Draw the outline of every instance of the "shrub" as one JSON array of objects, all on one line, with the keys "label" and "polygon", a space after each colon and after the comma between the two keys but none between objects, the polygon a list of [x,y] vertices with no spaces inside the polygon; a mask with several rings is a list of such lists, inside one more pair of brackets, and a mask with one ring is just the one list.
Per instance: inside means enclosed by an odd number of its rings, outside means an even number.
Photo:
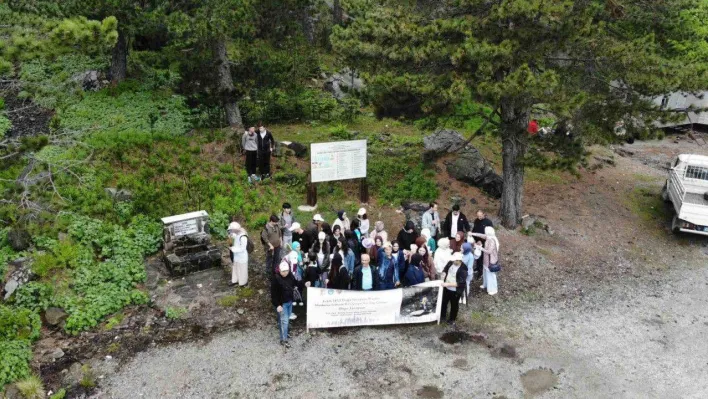
[{"label": "shrub", "polygon": [[165,310],[165,316],[167,319],[174,320],[180,319],[183,315],[187,313],[187,310],[183,308],[179,307],[167,307]]},{"label": "shrub", "polygon": [[65,399],[67,393],[66,389],[62,388],[55,393],[51,395],[49,399]]},{"label": "shrub", "polygon": [[44,386],[40,378],[35,375],[30,375],[30,376],[22,380],[15,383],[15,385],[25,399],[41,399],[45,398]]},{"label": "shrub", "polygon": [[3,114],[0,114],[0,138],[4,137],[6,132],[11,128],[12,124],[10,120]]},{"label": "shrub", "polygon": [[29,309],[35,312],[45,311],[50,306],[53,293],[53,289],[50,285],[40,282],[32,281],[23,285],[16,290],[13,295],[14,306]]},{"label": "shrub", "polygon": [[11,308],[0,304],[0,341],[7,340],[22,340],[33,341],[39,338],[40,334],[41,322],[39,315],[37,313],[25,308]]},{"label": "shrub", "polygon": [[32,356],[31,346],[29,340],[4,340],[0,339],[0,352],[3,356],[0,356],[0,387],[26,377],[30,375],[29,361],[31,360]]}]

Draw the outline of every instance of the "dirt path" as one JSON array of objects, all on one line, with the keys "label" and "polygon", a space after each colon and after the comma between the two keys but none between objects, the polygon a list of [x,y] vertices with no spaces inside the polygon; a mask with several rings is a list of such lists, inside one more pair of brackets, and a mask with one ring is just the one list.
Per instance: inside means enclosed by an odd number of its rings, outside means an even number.
[{"label": "dirt path", "polygon": [[[587,295],[579,304],[537,304],[517,307],[515,311],[490,316],[486,321],[477,320],[479,313],[467,308],[457,336],[441,326],[348,329],[336,332],[306,334],[301,332],[293,339],[293,348],[286,351],[277,345],[275,328],[271,326],[225,334],[205,343],[193,343],[153,349],[138,355],[105,383],[98,397],[117,398],[180,398],[291,397],[480,397],[605,398],[708,398],[708,343],[704,338],[708,332],[708,308],[705,303],[708,286],[708,267],[670,272],[662,278],[618,282]],[[440,337],[462,341],[449,345]],[[500,352],[504,344],[512,345]]]}]

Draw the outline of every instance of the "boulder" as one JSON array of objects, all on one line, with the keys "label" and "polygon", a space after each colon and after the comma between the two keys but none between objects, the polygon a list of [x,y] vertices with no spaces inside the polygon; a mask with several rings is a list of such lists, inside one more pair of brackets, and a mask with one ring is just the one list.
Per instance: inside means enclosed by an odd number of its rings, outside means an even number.
[{"label": "boulder", "polygon": [[349,93],[363,90],[365,86],[363,81],[356,72],[347,67],[339,72],[334,74],[327,78],[324,84],[324,90],[329,92],[338,100],[343,100]]},{"label": "boulder", "polygon": [[494,170],[475,147],[465,143],[466,141],[459,132],[452,130],[440,130],[424,138],[424,160],[432,161],[443,155],[452,153],[456,154],[454,158],[445,162],[446,168],[451,177],[475,186],[479,187],[488,194],[495,198],[500,198],[504,181]]},{"label": "boulder", "polygon": [[403,200],[405,201],[401,201],[401,205],[404,210],[411,210],[419,212],[423,212],[429,209],[429,203],[425,202],[420,202],[408,200]]},{"label": "boulder", "polygon": [[63,321],[65,321],[68,315],[63,309],[55,307],[49,307],[45,312],[44,316],[45,320],[48,324],[52,326],[56,326],[60,325]]},{"label": "boulder", "polygon": [[502,193],[503,184],[503,180],[485,160],[476,148],[467,145],[465,148],[458,152],[454,159],[445,162],[447,170],[450,176],[456,179],[478,187],[494,198],[500,198]]},{"label": "boulder", "polygon": [[417,231],[421,231],[422,219],[422,212],[413,210],[405,210],[404,214],[406,218],[406,222],[408,221],[412,221],[415,225]]},{"label": "boulder", "polygon": [[13,250],[18,251],[23,251],[30,247],[31,241],[31,236],[25,229],[16,227],[11,229],[7,233],[7,240]]},{"label": "boulder", "polygon": [[102,88],[102,84],[101,73],[96,70],[89,70],[84,72],[76,74],[71,79],[79,83],[84,91],[97,91]]},{"label": "boulder", "polygon": [[13,294],[16,289],[30,281],[34,276],[29,266],[25,262],[26,259],[23,258],[14,262],[17,265],[15,270],[11,273],[4,287],[5,294],[4,299],[7,300]]},{"label": "boulder", "polygon": [[307,154],[308,150],[307,146],[301,143],[295,142],[284,141],[278,143],[279,145],[287,148],[292,151],[295,156],[299,158],[304,158]]},{"label": "boulder", "polygon": [[110,188],[105,188],[105,193],[115,201],[128,201],[132,199],[132,192],[124,189],[120,189],[108,187]]}]

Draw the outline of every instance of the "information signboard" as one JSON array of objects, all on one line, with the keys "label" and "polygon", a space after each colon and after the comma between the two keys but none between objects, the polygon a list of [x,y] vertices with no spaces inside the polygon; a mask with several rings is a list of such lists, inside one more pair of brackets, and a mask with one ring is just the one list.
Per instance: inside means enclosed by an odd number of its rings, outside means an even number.
[{"label": "information signboard", "polygon": [[311,183],[340,180],[366,178],[367,162],[367,152],[366,148],[367,144],[367,140],[354,140],[352,141],[346,141],[323,143],[315,143],[311,144]]}]

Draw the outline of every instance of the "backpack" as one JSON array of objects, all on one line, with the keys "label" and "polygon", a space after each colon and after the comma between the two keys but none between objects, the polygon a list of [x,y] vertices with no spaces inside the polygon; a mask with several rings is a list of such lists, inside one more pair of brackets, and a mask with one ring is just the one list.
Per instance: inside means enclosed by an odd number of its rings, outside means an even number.
[{"label": "backpack", "polygon": [[253,252],[254,250],[254,245],[253,243],[248,236],[249,235],[244,234],[243,237],[244,235],[247,239],[246,249],[249,254]]}]

